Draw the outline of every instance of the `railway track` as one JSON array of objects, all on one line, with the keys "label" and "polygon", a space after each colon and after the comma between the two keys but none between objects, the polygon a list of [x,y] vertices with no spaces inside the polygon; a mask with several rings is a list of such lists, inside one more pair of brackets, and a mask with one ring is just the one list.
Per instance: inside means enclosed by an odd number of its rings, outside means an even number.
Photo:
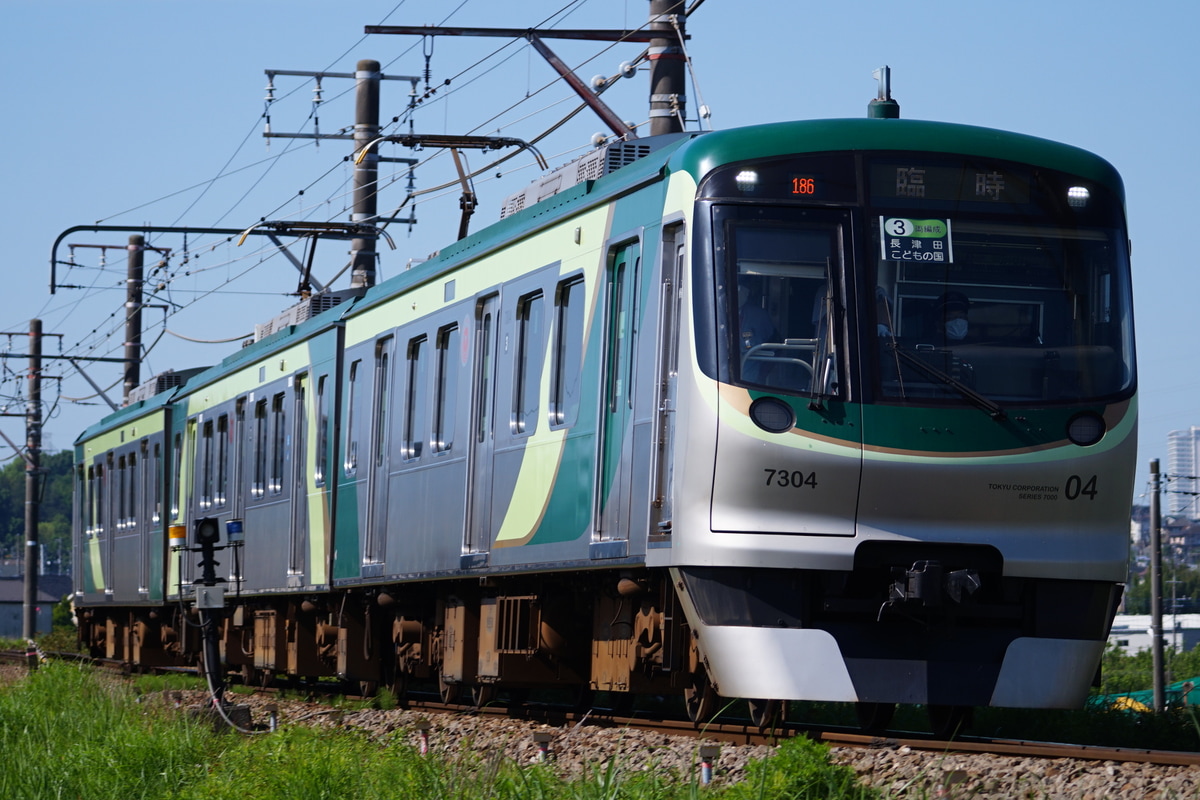
[{"label": "railway track", "polygon": [[[848,729],[791,722],[764,731],[746,720],[724,719],[699,727],[687,720],[657,716],[616,714],[607,710],[569,711],[557,707],[535,703],[510,706],[475,706],[444,703],[415,694],[405,705],[408,712],[429,715],[474,715],[484,718],[519,720],[555,728],[570,728],[581,726],[638,731],[665,736],[707,740],[739,746],[773,746],[790,737],[805,736],[838,747],[869,749],[903,749],[932,753],[983,755],[1173,766],[1200,766],[1200,752],[1154,750],[968,736],[946,741],[916,732],[897,732],[884,736],[865,735]],[[128,665],[122,662],[91,658],[73,653],[48,653],[45,657],[86,661],[112,672],[128,672]],[[26,651],[0,651],[0,663],[28,666],[29,657]],[[308,686],[314,694],[325,693],[353,700],[360,699],[327,686]],[[255,688],[255,693],[267,697],[276,696],[274,687]],[[237,702],[246,701],[246,695],[236,695]]]}]

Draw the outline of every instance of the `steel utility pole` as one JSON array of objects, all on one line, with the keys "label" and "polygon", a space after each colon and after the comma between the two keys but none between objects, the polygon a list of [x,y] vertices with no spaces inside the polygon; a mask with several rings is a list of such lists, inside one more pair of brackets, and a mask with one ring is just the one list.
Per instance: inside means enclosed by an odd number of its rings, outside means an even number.
[{"label": "steel utility pole", "polygon": [[650,17],[649,30],[656,36],[649,41],[648,56],[650,63],[650,136],[684,131],[683,121],[686,117],[686,60],[682,45],[686,17],[683,12],[684,0],[650,0]]},{"label": "steel utility pole", "polygon": [[29,330],[28,393],[26,408],[26,457],[25,530],[26,534],[23,633],[23,637],[28,640],[35,638],[37,630],[37,597],[39,556],[38,529],[39,520],[38,487],[40,475],[40,457],[42,416],[41,408],[42,334],[41,319],[32,319]]},{"label": "steel utility pole", "polygon": [[[380,162],[396,162],[414,166],[417,159],[382,157],[372,150],[356,161],[354,175],[354,200],[350,223],[357,226],[362,234],[353,238],[351,244],[351,288],[372,287],[376,280],[376,244],[379,232],[375,226],[381,222],[416,222],[415,218],[380,220],[377,213],[378,167]],[[356,118],[353,134],[289,133],[264,132],[265,138],[340,139],[353,139],[356,154],[380,138],[379,112],[380,100],[380,80],[402,80],[410,82],[415,87],[420,78],[413,76],[393,76],[380,73],[380,62],[366,58],[359,61],[354,74],[287,70],[266,70],[271,82],[278,75],[323,78],[354,78],[356,82]]]},{"label": "steel utility pole", "polygon": [[[354,143],[356,152],[366,147],[380,136],[379,116],[380,98],[380,63],[375,60],[360,60],[356,66],[356,117],[354,131]],[[378,155],[375,150],[355,162],[354,175],[354,203],[350,221],[373,226],[377,220],[378,172]],[[375,237],[353,239],[351,245],[351,288],[370,287],[376,283],[376,260]]]},{"label": "steel utility pole", "polygon": [[1162,711],[1165,707],[1165,692],[1163,626],[1162,589],[1161,507],[1160,502],[1161,485],[1158,459],[1150,461],[1151,490],[1150,499],[1151,588],[1150,592],[1151,606],[1152,665],[1153,679],[1153,705],[1155,711]]},{"label": "steel utility pole", "polygon": [[126,364],[123,387],[124,402],[128,403],[130,395],[140,383],[143,290],[145,238],[139,234],[129,235],[128,244],[128,256],[125,340],[124,344]]}]

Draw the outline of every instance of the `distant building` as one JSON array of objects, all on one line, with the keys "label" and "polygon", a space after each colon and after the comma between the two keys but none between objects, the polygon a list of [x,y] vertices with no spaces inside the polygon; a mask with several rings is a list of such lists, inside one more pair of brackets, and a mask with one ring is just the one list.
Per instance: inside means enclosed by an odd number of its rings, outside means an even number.
[{"label": "distant building", "polygon": [[[24,580],[17,578],[0,578],[0,638],[21,639],[24,627]],[[69,576],[43,576],[38,577],[37,608],[35,618],[36,633],[41,634],[50,632],[52,625],[52,609],[63,597],[71,591],[71,580]]]},{"label": "distant building", "polygon": [[1165,503],[1166,513],[1175,516],[1185,517],[1192,520],[1200,520],[1200,426],[1193,426],[1186,430],[1171,431],[1168,436],[1167,477],[1163,487],[1166,494]]},{"label": "distant building", "polygon": [[[1151,615],[1116,615],[1108,640],[1110,645],[1115,645],[1128,654],[1150,649],[1152,645]],[[1200,614],[1163,614],[1163,645],[1181,652],[1190,650],[1200,643]]]}]

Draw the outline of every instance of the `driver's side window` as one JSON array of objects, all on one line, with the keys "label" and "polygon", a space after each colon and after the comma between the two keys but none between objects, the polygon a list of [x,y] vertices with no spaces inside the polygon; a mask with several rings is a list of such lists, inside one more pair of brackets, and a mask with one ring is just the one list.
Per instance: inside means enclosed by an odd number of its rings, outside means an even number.
[{"label": "driver's side window", "polygon": [[745,383],[807,393],[822,382],[823,367],[832,351],[830,319],[834,301],[830,288],[829,267],[833,256],[829,229],[764,226],[744,226],[737,231],[736,285],[734,347],[739,378]]}]

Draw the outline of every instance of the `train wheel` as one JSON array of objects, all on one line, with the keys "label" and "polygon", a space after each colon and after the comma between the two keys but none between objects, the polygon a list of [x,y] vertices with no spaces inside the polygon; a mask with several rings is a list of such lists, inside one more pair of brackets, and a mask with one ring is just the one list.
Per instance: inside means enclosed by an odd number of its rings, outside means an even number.
[{"label": "train wheel", "polygon": [[262,676],[260,670],[256,669],[252,664],[243,664],[241,668],[242,684],[247,687],[258,687],[262,681]]},{"label": "train wheel", "polygon": [[883,734],[891,723],[897,706],[891,703],[858,702],[855,709],[859,727],[864,733],[876,736]]},{"label": "train wheel", "polygon": [[691,673],[689,683],[684,689],[684,699],[688,716],[691,721],[698,724],[708,721],[714,716],[717,710],[718,696],[707,676],[707,671],[701,666]]},{"label": "train wheel", "polygon": [[939,739],[949,739],[964,732],[971,722],[972,708],[968,706],[957,706],[932,704],[927,706],[927,711],[934,736]]},{"label": "train wheel", "polygon": [[761,729],[765,729],[772,726],[780,716],[783,706],[782,702],[777,700],[750,699],[746,701],[748,706],[750,719],[753,725]]},{"label": "train wheel", "polygon": [[442,703],[450,705],[458,703],[460,695],[461,684],[446,682],[444,676],[439,673],[439,694]]},{"label": "train wheel", "polygon": [[495,684],[479,684],[471,687],[470,694],[470,698],[471,704],[477,707],[487,706],[495,701],[497,693]]},{"label": "train wheel", "polygon": [[410,675],[406,671],[398,670],[390,682],[388,686],[398,706],[404,706],[407,702],[410,679]]}]

